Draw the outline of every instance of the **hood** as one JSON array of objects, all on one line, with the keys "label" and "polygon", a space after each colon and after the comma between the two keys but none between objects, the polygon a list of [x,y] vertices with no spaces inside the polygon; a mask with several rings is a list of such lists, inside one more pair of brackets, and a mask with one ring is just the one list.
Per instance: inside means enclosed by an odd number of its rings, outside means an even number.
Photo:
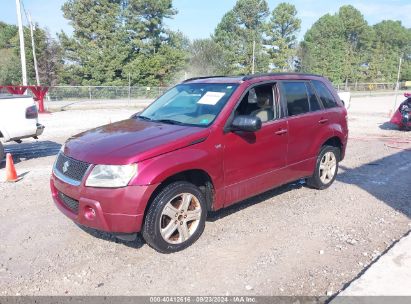
[{"label": "hood", "polygon": [[136,119],[130,119],[102,126],[79,134],[72,137],[66,142],[64,150],[65,155],[83,161],[94,164],[106,164],[119,165],[142,161],[159,155],[191,145],[195,141],[207,137],[209,133],[208,129],[197,127],[166,124],[140,120]]}]

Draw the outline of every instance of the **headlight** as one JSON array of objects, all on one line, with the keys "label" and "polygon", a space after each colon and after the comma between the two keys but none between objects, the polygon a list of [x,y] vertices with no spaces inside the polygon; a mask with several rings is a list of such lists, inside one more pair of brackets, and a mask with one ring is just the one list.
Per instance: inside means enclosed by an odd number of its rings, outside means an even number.
[{"label": "headlight", "polygon": [[135,176],[137,172],[137,164],[132,164],[128,165],[122,165],[118,166],[112,165],[96,165],[89,176],[86,181],[86,186],[91,187],[114,188],[124,187],[127,186],[133,176]]}]

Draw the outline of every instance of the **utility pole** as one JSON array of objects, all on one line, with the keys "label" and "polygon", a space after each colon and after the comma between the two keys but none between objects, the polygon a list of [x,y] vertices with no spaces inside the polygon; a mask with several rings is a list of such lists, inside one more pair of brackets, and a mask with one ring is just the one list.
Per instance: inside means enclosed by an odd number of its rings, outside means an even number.
[{"label": "utility pole", "polygon": [[33,25],[30,13],[28,13],[28,17],[30,29],[31,35],[32,46],[34,65],[36,77],[36,80],[37,86],[40,86],[40,82],[39,78],[37,62],[36,55],[34,37],[33,31],[34,29],[34,25]]},{"label": "utility pole", "polygon": [[252,56],[252,74],[256,73],[255,72],[255,49],[256,43],[254,39],[253,43]]},{"label": "utility pole", "polygon": [[128,74],[128,99],[130,103],[131,100],[131,76],[129,72]]},{"label": "utility pole", "polygon": [[20,0],[16,0],[17,17],[19,30],[20,51],[21,62],[22,74],[22,81],[24,86],[28,85],[27,84],[27,80],[26,61],[25,51],[24,38],[23,27],[22,22],[21,9]]},{"label": "utility pole", "polygon": [[402,61],[402,54],[400,57],[398,70],[397,79],[395,90],[396,94],[395,93],[395,97],[394,112],[396,109],[398,96],[399,86],[400,75],[401,71]]}]

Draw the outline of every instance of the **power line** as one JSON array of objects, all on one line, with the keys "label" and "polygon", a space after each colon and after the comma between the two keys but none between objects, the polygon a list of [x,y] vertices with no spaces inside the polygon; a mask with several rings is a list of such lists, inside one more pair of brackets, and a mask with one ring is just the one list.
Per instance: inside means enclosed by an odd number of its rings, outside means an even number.
[{"label": "power line", "polygon": [[24,4],[23,0],[20,0],[21,4],[22,7],[26,18],[27,23],[28,23],[30,24],[28,15],[26,10]]}]

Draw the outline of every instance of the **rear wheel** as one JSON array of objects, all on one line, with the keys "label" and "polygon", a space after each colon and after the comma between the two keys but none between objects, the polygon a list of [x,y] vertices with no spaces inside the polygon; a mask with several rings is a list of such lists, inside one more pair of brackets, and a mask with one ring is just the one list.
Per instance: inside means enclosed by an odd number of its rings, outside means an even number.
[{"label": "rear wheel", "polygon": [[4,147],[1,141],[0,142],[0,163],[4,158],[5,154]]},{"label": "rear wheel", "polygon": [[149,245],[158,251],[164,253],[173,253],[185,249],[196,241],[200,236],[204,229],[207,212],[204,195],[199,188],[192,184],[184,181],[178,181],[167,186],[159,192],[152,202],[145,217],[142,232],[143,237]]},{"label": "rear wheel", "polygon": [[314,173],[311,177],[307,179],[307,184],[311,187],[321,190],[328,188],[334,181],[337,175],[338,169],[338,164],[340,157],[340,151],[337,147],[331,146],[323,146],[318,156]]}]

